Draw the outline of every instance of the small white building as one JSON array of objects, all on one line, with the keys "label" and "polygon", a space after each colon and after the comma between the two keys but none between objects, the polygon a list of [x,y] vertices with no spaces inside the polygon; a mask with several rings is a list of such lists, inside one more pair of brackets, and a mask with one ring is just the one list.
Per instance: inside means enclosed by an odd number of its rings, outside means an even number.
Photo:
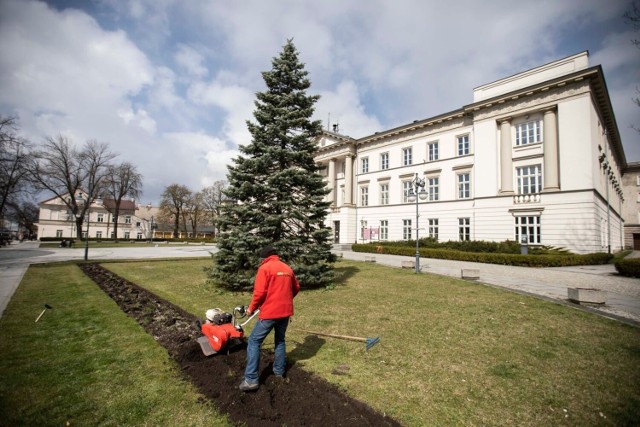
[{"label": "small white building", "polygon": [[[472,103],[456,110],[357,139],[326,130],[320,139],[315,161],[321,165],[331,192],[328,196],[331,206],[326,222],[334,231],[334,242],[344,244],[382,240],[415,240],[417,226],[420,237],[432,236],[440,240],[527,241],[530,246],[545,245],[565,248],[577,253],[619,251],[624,245],[622,209],[621,171],[626,161],[601,66],[589,66],[587,51],[577,54],[479,87],[474,90]],[[410,202],[408,196],[418,179],[428,194],[426,201]]]},{"label": "small white building", "polygon": [[[78,239],[75,218],[61,198],[55,197],[39,203],[38,238]],[[117,226],[119,239],[134,240],[143,240],[151,238],[151,219],[153,214],[157,214],[157,209],[150,206],[143,208],[137,206],[133,200],[122,200],[120,207]],[[91,205],[83,225],[83,239],[88,233],[89,239],[113,239],[115,234],[114,227],[114,200],[96,199]],[[87,195],[80,191],[75,197],[80,200]]]}]

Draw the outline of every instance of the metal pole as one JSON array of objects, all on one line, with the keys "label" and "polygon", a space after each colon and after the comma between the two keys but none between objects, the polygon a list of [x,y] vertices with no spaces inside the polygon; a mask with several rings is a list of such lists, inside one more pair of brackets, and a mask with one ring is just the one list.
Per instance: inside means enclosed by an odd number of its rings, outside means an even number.
[{"label": "metal pole", "polygon": [[84,260],[87,261],[88,259],[88,248],[89,232],[90,214],[90,210],[91,209],[87,208],[87,221],[86,234],[85,243]]},{"label": "metal pole", "polygon": [[[415,269],[416,267],[415,274],[419,273],[420,269],[420,265],[419,240],[419,220],[418,199],[419,199],[418,195],[418,191],[417,180],[414,189],[415,187],[416,201],[416,258]],[[417,173],[416,175],[416,180],[417,178]]]},{"label": "metal pole", "polygon": [[86,234],[85,243],[84,260],[87,261],[88,259],[88,243],[89,237],[90,215],[90,206],[92,201],[91,198],[92,194],[91,185],[89,188],[89,195],[87,195],[87,201],[86,199],[87,207],[87,221]]}]

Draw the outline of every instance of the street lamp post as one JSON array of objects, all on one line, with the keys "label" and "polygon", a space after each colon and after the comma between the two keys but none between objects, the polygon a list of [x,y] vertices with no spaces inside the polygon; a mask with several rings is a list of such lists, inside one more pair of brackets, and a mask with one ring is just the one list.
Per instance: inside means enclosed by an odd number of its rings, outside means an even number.
[{"label": "street lamp post", "polygon": [[90,205],[88,205],[87,208],[87,217],[86,215],[87,221],[85,243],[84,260],[87,261],[88,259],[88,251],[89,233],[90,213]]},{"label": "street lamp post", "polygon": [[418,173],[416,173],[414,178],[411,183],[411,187],[408,194],[408,202],[415,202],[416,206],[416,251],[415,272],[416,274],[420,272],[420,264],[419,241],[419,200],[426,200],[428,197],[428,192],[424,189],[425,185],[425,180],[419,178]]}]

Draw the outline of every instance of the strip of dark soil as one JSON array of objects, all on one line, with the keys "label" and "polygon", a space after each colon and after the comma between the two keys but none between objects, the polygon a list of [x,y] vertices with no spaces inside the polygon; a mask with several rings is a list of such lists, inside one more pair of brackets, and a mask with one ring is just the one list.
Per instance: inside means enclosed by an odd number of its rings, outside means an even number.
[{"label": "strip of dark soil", "polygon": [[243,377],[246,358],[246,346],[237,346],[227,354],[220,354],[205,358],[196,339],[201,335],[195,324],[197,318],[179,307],[95,264],[81,264],[82,270],[119,305],[122,310],[134,319],[166,349],[192,383],[222,412],[227,413],[232,421],[252,426],[401,426],[397,422],[376,412],[364,403],[351,398],[335,386],[318,377],[295,366],[288,366],[285,380],[279,380],[271,374],[273,353],[262,351],[260,389],[252,393],[243,393],[237,388]]}]

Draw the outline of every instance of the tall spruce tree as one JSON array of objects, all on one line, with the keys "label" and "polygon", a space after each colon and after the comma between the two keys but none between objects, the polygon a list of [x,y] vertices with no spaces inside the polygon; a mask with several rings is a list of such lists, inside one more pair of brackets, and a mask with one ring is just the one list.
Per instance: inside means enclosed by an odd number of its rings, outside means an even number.
[{"label": "tall spruce tree", "polygon": [[261,73],[268,89],[256,95],[254,116],[256,123],[246,122],[252,137],[251,143],[240,147],[240,154],[228,168],[228,185],[225,195],[234,202],[225,204],[219,222],[221,230],[217,241],[219,250],[214,257],[216,262],[210,273],[210,279],[231,290],[246,290],[252,287],[259,260],[259,249],[269,244],[274,246],[283,260],[291,265],[302,287],[313,288],[325,286],[332,280],[335,257],[330,251],[330,230],[324,223],[329,203],[324,200],[329,191],[318,173],[319,169],[314,160],[316,137],[322,132],[321,122],[311,120],[319,95],[310,96],[305,92],[311,85],[293,42],[289,39],[279,56],[272,59],[272,70]]}]

